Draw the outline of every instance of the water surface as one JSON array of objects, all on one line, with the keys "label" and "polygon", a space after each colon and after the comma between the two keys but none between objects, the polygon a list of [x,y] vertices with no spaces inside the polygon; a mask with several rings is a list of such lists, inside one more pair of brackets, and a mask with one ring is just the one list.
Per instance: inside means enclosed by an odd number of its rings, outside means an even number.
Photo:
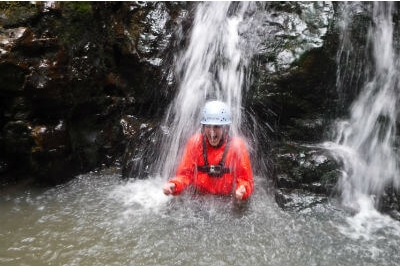
[{"label": "water surface", "polygon": [[262,185],[262,177],[256,177],[256,190],[250,201],[238,203],[229,197],[204,196],[195,198],[189,195],[174,197],[163,196],[161,188],[164,180],[160,178],[151,178],[144,180],[123,180],[119,175],[111,173],[92,173],[78,176],[70,182],[50,189],[30,188],[22,185],[2,189],[0,200],[0,213],[2,217],[0,224],[0,264],[5,265],[400,265],[400,227],[398,222],[376,212],[368,211],[354,215],[348,214],[339,207],[334,200],[297,211],[284,211],[277,206],[273,198]]}]

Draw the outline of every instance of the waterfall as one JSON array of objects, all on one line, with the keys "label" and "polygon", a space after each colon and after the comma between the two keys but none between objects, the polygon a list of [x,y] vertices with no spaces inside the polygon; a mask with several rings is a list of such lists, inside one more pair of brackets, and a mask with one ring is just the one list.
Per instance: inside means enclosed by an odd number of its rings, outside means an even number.
[{"label": "waterfall", "polygon": [[[341,19],[337,22],[340,32],[340,43],[336,57],[337,67],[338,65],[336,76],[336,85],[338,96],[337,113],[342,114],[350,103],[348,103],[348,99],[354,99],[354,95],[356,95],[361,87],[363,82],[369,78],[363,76],[363,67],[367,65],[364,47],[357,45],[353,45],[352,38],[365,38],[366,32],[364,32],[364,28],[359,27],[357,33],[351,30],[353,25],[353,16],[358,13],[364,13],[363,6],[356,2],[351,3],[347,2],[343,2],[343,4],[338,6],[339,12]],[[352,88],[352,90],[345,90],[348,88]]]},{"label": "waterfall", "polygon": [[241,50],[238,28],[249,5],[247,2],[203,2],[198,4],[187,49],[175,59],[175,71],[178,82],[178,93],[169,108],[163,124],[163,130],[166,136],[163,141],[162,155],[160,156],[158,165],[162,177],[169,177],[176,166],[181,150],[190,135],[199,130],[201,110],[207,99],[214,98],[225,101],[231,108],[233,121],[231,129],[233,134],[239,134],[242,117],[241,105],[242,101],[242,90],[246,90],[248,79],[246,72],[248,61]]},{"label": "waterfall", "polygon": [[[361,202],[366,199],[376,205],[383,193],[387,186],[399,187],[400,180],[398,163],[399,158],[395,146],[398,96],[399,80],[399,64],[398,55],[393,46],[393,24],[392,19],[393,3],[385,2],[373,2],[372,22],[368,31],[367,40],[367,49],[371,54],[371,66],[365,67],[364,72],[365,81],[357,98],[351,106],[349,119],[337,122],[334,141],[325,144],[327,148],[331,150],[336,158],[343,163],[342,177],[339,182],[339,188],[342,194],[342,199],[345,206],[359,210],[364,206]],[[343,58],[343,54],[351,52],[352,47],[349,41],[343,39],[338,58]],[[346,86],[341,75],[338,79],[338,87],[342,88]],[[346,33],[348,24],[344,23],[342,30]]]}]

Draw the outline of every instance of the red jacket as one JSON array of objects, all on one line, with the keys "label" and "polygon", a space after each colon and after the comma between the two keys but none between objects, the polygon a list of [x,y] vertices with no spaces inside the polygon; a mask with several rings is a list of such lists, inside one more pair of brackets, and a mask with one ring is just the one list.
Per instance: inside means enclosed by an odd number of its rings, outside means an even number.
[{"label": "red jacket", "polygon": [[[230,168],[230,172],[222,175],[222,177],[213,177],[205,172],[197,171],[197,166],[204,166],[203,145],[203,135],[199,133],[191,137],[187,144],[181,161],[178,167],[176,176],[169,181],[176,184],[174,195],[178,195],[191,184],[199,193],[223,195],[229,195],[239,186],[244,185],[246,189],[243,199],[247,198],[252,194],[254,185],[252,172],[249,155],[245,144],[243,140],[237,137],[231,138],[225,160],[225,166]],[[225,139],[223,144],[219,148],[212,147],[206,140],[207,152],[207,158],[210,165],[217,165],[221,161],[224,150],[227,143]]]}]

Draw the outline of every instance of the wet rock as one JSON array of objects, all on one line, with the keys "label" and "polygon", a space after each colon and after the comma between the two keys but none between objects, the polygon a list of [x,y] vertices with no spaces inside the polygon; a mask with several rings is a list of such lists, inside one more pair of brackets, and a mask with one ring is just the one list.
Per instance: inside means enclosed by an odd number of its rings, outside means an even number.
[{"label": "wet rock", "polygon": [[59,123],[51,128],[45,125],[37,125],[32,128],[32,135],[35,145],[32,149],[33,152],[46,151],[50,151],[50,150],[62,152],[62,151],[66,150],[68,143],[65,121],[59,121]]},{"label": "wet rock", "polygon": [[278,205],[283,209],[289,211],[293,211],[297,212],[306,213],[313,210],[318,210],[320,211],[326,209],[326,204],[329,200],[329,196],[322,194],[316,194],[305,190],[297,189],[292,190],[284,189],[278,189],[275,193],[275,199]]},{"label": "wet rock", "polygon": [[339,170],[339,166],[334,160],[330,158],[329,154],[325,151],[316,147],[292,143],[290,143],[278,148],[271,154],[275,157],[274,161],[276,174],[276,186],[280,189],[293,190],[300,189],[309,192],[320,194],[331,195],[335,194],[335,186],[338,180],[340,174]]},{"label": "wet rock", "polygon": [[2,2],[0,5],[0,22],[3,28],[10,28],[17,25],[25,24],[33,20],[39,16],[40,8],[35,4],[31,2]]},{"label": "wet rock", "polygon": [[70,154],[71,148],[66,129],[65,121],[59,121],[58,124],[52,125],[37,125],[32,128],[31,136],[32,136],[35,144],[32,146],[31,159],[31,166],[32,172],[37,178],[41,182],[56,184],[67,179],[72,175],[78,174],[77,169],[73,166],[76,164]]},{"label": "wet rock", "polygon": [[97,167],[116,163],[123,156],[127,143],[141,141],[124,138],[120,120],[124,114],[136,114],[151,117],[162,112],[171,97],[172,79],[167,82],[169,59],[172,52],[172,37],[179,20],[184,19],[186,13],[182,11],[187,4],[172,3],[98,2],[17,2],[3,2],[0,14],[0,79],[2,86],[0,91],[1,131],[0,140],[2,149],[0,157],[9,162],[7,170],[19,167],[39,180],[54,183],[62,181],[63,177],[72,176],[74,172],[84,172]]},{"label": "wet rock", "polygon": [[[324,163],[317,163],[318,156],[326,157],[322,151],[314,152],[299,144],[318,142],[324,139],[326,130],[330,123],[330,115],[334,109],[337,97],[335,89],[337,34],[332,30],[332,20],[335,16],[333,6],[329,4],[320,3],[316,4],[300,2],[273,2],[259,4],[264,6],[265,12],[256,12],[252,15],[254,21],[250,29],[245,29],[243,34],[250,40],[247,45],[254,55],[252,63],[252,75],[253,81],[246,101],[249,109],[253,111],[256,121],[262,122],[263,132],[270,138],[261,137],[266,140],[260,143],[262,153],[259,157],[272,160],[266,161],[266,169],[272,170],[269,175],[274,179],[277,189],[302,190],[309,192],[329,195],[337,180],[336,167],[327,167],[334,160],[328,160]],[[322,176],[327,180],[321,181]],[[330,176],[336,176],[329,180]]]},{"label": "wet rock", "polygon": [[129,140],[125,149],[125,152],[122,161],[122,173],[123,177],[145,178],[152,174],[152,164],[159,155],[160,143],[160,136],[158,136],[158,129],[153,122],[147,120],[139,119],[133,116],[123,116],[120,122],[123,129],[124,136]]},{"label": "wet rock", "polygon": [[15,95],[19,96],[22,92],[22,87],[25,80],[25,76],[28,72],[27,68],[16,62],[4,61],[0,63],[0,82],[2,83],[2,87],[1,94],[6,96]]},{"label": "wet rock", "polygon": [[17,44],[20,44],[27,43],[33,39],[33,34],[28,28],[24,27],[17,27],[19,28],[9,29],[1,29],[0,36],[0,40],[1,54],[2,58],[6,57]]},{"label": "wet rock", "polygon": [[30,125],[23,121],[17,120],[19,121],[11,121],[5,124],[3,128],[2,141],[3,154],[3,158],[8,166],[8,170],[12,169],[17,173],[23,173],[30,170],[30,154],[31,148],[33,144],[33,140],[31,134],[32,129]]},{"label": "wet rock", "polygon": [[0,160],[0,174],[2,174],[6,172],[7,172],[8,168],[8,163],[2,160]]},{"label": "wet rock", "polygon": [[390,215],[393,218],[400,221],[400,191],[392,186],[387,186],[384,193],[378,201],[377,206],[378,210]]}]

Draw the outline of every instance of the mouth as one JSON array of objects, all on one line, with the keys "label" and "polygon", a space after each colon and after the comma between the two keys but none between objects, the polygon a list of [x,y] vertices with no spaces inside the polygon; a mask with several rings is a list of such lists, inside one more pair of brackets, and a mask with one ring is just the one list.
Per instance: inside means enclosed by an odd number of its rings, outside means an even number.
[{"label": "mouth", "polygon": [[212,142],[216,142],[218,138],[216,137],[218,136],[210,136],[210,141]]}]

